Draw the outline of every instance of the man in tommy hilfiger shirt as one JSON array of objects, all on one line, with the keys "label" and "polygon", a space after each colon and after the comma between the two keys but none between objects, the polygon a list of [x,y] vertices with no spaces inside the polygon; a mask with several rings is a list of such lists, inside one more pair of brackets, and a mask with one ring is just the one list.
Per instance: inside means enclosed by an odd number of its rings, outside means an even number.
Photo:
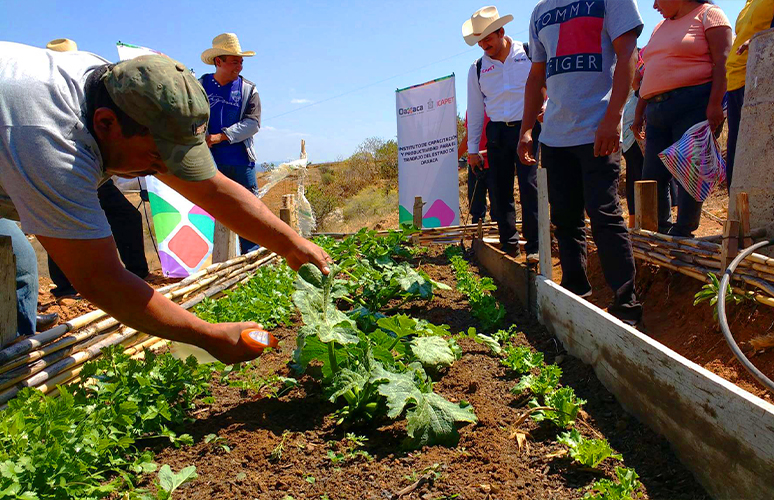
[{"label": "man in tommy hilfiger shirt", "polygon": [[643,25],[634,0],[541,0],[535,8],[530,21],[530,48],[533,62],[526,88],[519,154],[522,161],[535,163],[532,153],[535,141],[531,128],[542,102],[540,90],[545,85],[550,99],[546,110],[540,139],[543,166],[547,169],[552,222],[556,228],[562,271],[562,286],[581,296],[591,295],[591,287],[586,274],[586,243],[584,209],[588,215],[605,277],[614,292],[614,301],[607,311],[628,323],[635,324],[641,319],[642,309],[634,293],[635,268],[632,250],[618,197],[620,123],[635,68],[636,42]]},{"label": "man in tommy hilfiger shirt", "polygon": [[[502,251],[515,256],[520,254],[518,233],[516,227],[514,192],[514,175],[518,176],[522,214],[522,227],[526,240],[527,261],[538,261],[537,196],[536,165],[518,162],[517,147],[522,118],[524,89],[531,65],[528,55],[523,44],[506,36],[503,26],[514,18],[510,15],[500,17],[496,8],[491,6],[477,10],[462,27],[463,36],[468,46],[478,44],[484,51],[484,55],[471,66],[468,77],[467,106],[468,128],[468,161],[473,170],[480,170],[484,165],[478,148],[484,124],[485,111],[490,119],[486,129],[489,170],[486,177],[490,193],[492,219],[497,220]],[[537,114],[528,128],[533,129]]]}]

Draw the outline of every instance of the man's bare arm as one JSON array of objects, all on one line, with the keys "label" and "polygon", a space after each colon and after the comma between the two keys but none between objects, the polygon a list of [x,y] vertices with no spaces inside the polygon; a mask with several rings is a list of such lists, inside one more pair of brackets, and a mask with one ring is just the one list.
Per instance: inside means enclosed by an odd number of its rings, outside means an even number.
[{"label": "man's bare arm", "polygon": [[594,146],[595,156],[606,156],[618,151],[620,140],[620,125],[622,113],[628,97],[636,65],[636,54],[637,30],[632,30],[620,36],[613,41],[613,47],[617,57],[613,78],[611,97],[605,115],[599,125],[596,134]]},{"label": "man's bare arm", "polygon": [[533,155],[533,147],[532,130],[543,105],[546,85],[546,62],[533,62],[526,84],[524,99],[524,109],[518,148],[518,154],[520,159],[523,164],[531,165],[537,163]]},{"label": "man's bare arm", "polygon": [[296,270],[305,263],[313,263],[327,273],[327,265],[330,259],[322,249],[299,235],[270,211],[263,202],[245,188],[218,172],[213,178],[204,181],[192,182],[183,181],[171,175],[160,175],[156,177],[192,202],[203,208],[217,220],[241,236],[261,245],[285,257],[292,268]]},{"label": "man's bare arm", "polygon": [[51,257],[58,265],[81,295],[124,324],[141,332],[172,340],[193,344],[205,349],[221,361],[231,363],[251,359],[256,356],[241,342],[240,334],[243,329],[258,327],[258,323],[233,323],[211,324],[203,321],[155,291],[142,280],[124,268],[118,259],[116,247],[112,237],[86,240],[63,239],[38,236],[39,240]]}]

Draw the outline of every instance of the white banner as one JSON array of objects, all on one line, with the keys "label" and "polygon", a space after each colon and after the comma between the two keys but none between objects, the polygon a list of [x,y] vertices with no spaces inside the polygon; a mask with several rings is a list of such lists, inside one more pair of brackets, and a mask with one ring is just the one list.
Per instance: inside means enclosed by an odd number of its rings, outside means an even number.
[{"label": "white banner", "polygon": [[424,203],[423,216],[423,228],[459,225],[459,189],[457,165],[457,141],[455,79],[453,75],[405,89],[396,91],[397,132],[399,155],[399,222],[413,222],[413,205],[416,196],[421,196]]}]

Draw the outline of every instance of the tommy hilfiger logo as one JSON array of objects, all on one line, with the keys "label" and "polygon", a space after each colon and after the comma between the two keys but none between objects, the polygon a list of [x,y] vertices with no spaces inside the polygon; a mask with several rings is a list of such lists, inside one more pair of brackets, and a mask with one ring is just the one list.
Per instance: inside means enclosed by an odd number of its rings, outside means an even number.
[{"label": "tommy hilfiger logo", "polygon": [[547,66],[547,77],[565,73],[578,72],[602,72],[602,35],[605,13],[605,0],[583,0],[550,10],[541,15],[536,22],[537,32],[559,24],[559,30],[555,56],[549,59]]}]

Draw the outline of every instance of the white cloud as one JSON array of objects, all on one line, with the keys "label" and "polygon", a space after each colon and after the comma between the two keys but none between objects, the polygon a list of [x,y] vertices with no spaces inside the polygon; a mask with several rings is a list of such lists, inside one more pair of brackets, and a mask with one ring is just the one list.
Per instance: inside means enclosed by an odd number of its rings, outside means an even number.
[{"label": "white cloud", "polygon": [[311,103],[312,101],[308,99],[299,99],[295,98],[291,100],[291,104],[302,104]]},{"label": "white cloud", "polygon": [[273,131],[278,130],[274,127],[270,126],[263,126],[262,129],[264,131]]}]

